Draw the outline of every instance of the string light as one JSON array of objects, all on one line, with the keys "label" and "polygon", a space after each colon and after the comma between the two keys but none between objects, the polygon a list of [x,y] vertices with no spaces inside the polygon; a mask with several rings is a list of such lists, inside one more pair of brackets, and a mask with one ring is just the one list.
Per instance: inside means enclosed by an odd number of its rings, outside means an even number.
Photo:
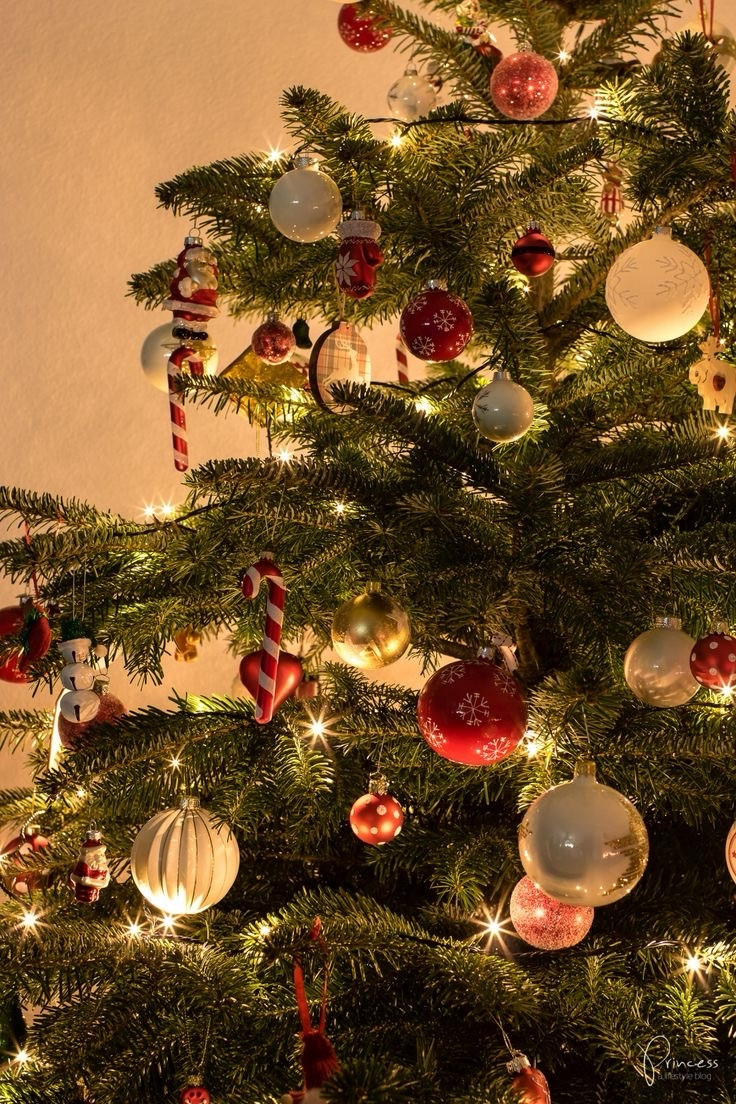
[{"label": "string light", "polygon": [[39,921],[39,916],[32,910],[27,910],[23,915],[21,919],[21,925],[28,930],[35,928]]},{"label": "string light", "polygon": [[19,1064],[23,1064],[27,1063],[30,1059],[30,1053],[25,1049],[20,1049],[15,1055],[13,1060]]},{"label": "string light", "polygon": [[142,926],[136,921],[131,921],[127,926],[128,935],[132,938],[137,938],[141,936],[143,932]]},{"label": "string light", "polygon": [[266,160],[272,163],[277,163],[283,158],[284,154],[279,148],[270,147],[268,152],[265,156]]},{"label": "string light", "polygon": [[430,414],[433,410],[433,405],[430,399],[426,396],[421,396],[416,398],[414,404],[417,411],[424,414]]},{"label": "string light", "polygon": [[170,759],[170,764],[173,770],[178,770],[181,764],[181,759],[177,756],[175,756]]},{"label": "string light", "polygon": [[390,138],[390,143],[393,148],[398,148],[402,143],[403,139],[403,135],[397,130]]},{"label": "string light", "polygon": [[161,927],[168,932],[174,932],[176,925],[176,918],[169,914],[165,914],[160,921]]},{"label": "string light", "polygon": [[270,925],[264,922],[260,924],[258,930],[260,935],[265,938],[271,934],[273,929]]},{"label": "string light", "polygon": [[703,968],[703,963],[697,954],[690,954],[685,961],[685,969],[690,973],[695,973],[700,972]]},{"label": "string light", "polygon": [[717,437],[722,440],[727,439],[730,435],[730,426],[727,424],[722,424],[717,427],[715,432]]},{"label": "string light", "polygon": [[524,745],[527,757],[529,759],[535,758],[544,746],[542,741],[532,729],[526,731]]},{"label": "string light", "polygon": [[283,449],[277,453],[277,459],[283,463],[287,463],[291,461],[292,457],[292,454],[289,450]]},{"label": "string light", "polygon": [[558,54],[558,59],[561,63],[565,63],[569,60],[570,56],[569,52],[564,49],[561,49]]},{"label": "string light", "polygon": [[334,504],[334,509],[337,514],[342,515],[345,511],[346,507],[345,502],[339,501]]},{"label": "string light", "polygon": [[144,521],[150,523],[156,520],[169,520],[175,515],[177,507],[169,501],[162,502],[158,505],[150,504],[146,504],[141,511],[141,515]]},{"label": "string light", "polygon": [[328,737],[336,735],[332,727],[333,718],[325,716],[324,710],[320,710],[319,714],[314,715],[307,706],[306,710],[308,718],[306,721],[301,722],[301,727],[312,743],[321,742],[326,745]]}]

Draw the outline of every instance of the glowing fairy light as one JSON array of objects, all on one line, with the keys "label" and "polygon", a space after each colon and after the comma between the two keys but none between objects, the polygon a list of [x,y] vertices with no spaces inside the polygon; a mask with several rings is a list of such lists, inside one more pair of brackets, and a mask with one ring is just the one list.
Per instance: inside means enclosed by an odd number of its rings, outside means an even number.
[{"label": "glowing fairy light", "polygon": [[314,744],[320,742],[326,745],[329,737],[336,735],[332,726],[333,718],[326,716],[322,709],[316,716],[307,706],[307,719],[300,724],[304,735],[310,739],[310,743]]},{"label": "glowing fairy light", "polygon": [[729,438],[730,434],[730,426],[727,424],[722,424],[717,427],[715,432],[717,437],[721,440],[725,440]]},{"label": "glowing fairy light", "polygon": [[561,49],[558,54],[558,59],[561,63],[565,63],[569,60],[570,56],[569,52],[564,49]]},{"label": "glowing fairy light", "polygon": [[543,747],[543,742],[533,730],[528,730],[525,735],[524,748],[528,759],[533,759],[539,754]]},{"label": "glowing fairy light", "polygon": [[703,968],[703,963],[697,954],[691,954],[686,959],[684,964],[686,970],[690,973],[699,973]]},{"label": "glowing fairy light", "polygon": [[267,937],[271,934],[273,929],[269,924],[264,922],[260,924],[258,930],[259,934],[263,937]]},{"label": "glowing fairy light", "polygon": [[279,148],[270,147],[265,157],[267,161],[273,164],[278,163],[283,158],[284,154]]},{"label": "glowing fairy light", "polygon": [[430,399],[426,396],[420,396],[415,400],[414,404],[417,411],[424,414],[430,414],[433,410],[433,405]]},{"label": "glowing fairy light", "polygon": [[403,139],[403,135],[397,130],[390,138],[390,145],[395,149],[400,147],[402,143]]},{"label": "glowing fairy light", "polygon": [[289,463],[292,459],[292,454],[289,450],[283,449],[277,453],[277,459],[283,463]]},{"label": "glowing fairy light", "polygon": [[30,1056],[29,1052],[25,1049],[20,1049],[15,1055],[13,1059],[16,1063],[21,1064],[25,1064],[30,1061]]},{"label": "glowing fairy light", "polygon": [[127,926],[127,931],[130,937],[136,939],[142,935],[143,929],[142,925],[136,921],[131,921]]},{"label": "glowing fairy light", "polygon": [[181,765],[181,759],[177,756],[173,756],[170,760],[170,764],[173,770],[178,770]]},{"label": "glowing fairy light", "polygon": [[21,919],[21,925],[28,930],[33,930],[39,922],[39,915],[32,910],[27,910],[23,915]]},{"label": "glowing fairy light", "polygon": [[176,918],[169,914],[165,914],[160,921],[161,926],[163,930],[169,933],[174,931],[176,927]]},{"label": "glowing fairy light", "polygon": [[339,515],[345,514],[346,507],[345,502],[339,501],[334,504],[334,511]]}]

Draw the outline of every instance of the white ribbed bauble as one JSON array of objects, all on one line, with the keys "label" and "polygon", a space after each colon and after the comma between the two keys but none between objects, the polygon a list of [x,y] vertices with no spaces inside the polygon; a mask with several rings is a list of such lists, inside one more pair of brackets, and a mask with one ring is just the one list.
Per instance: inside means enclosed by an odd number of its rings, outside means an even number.
[{"label": "white ribbed bauble", "polygon": [[658,227],[651,238],[629,247],[615,261],[607,276],[605,290],[606,303],[615,321],[625,332],[642,341],[656,343],[671,341],[687,333],[700,319],[708,306],[710,283],[707,270],[698,256],[686,246],[673,240],[670,228]]},{"label": "white ribbed bauble", "polygon": [[[155,328],[144,340],[141,350],[141,363],[145,377],[151,385],[160,391],[168,393],[168,361],[172,352],[181,345],[191,344],[183,339],[177,339],[172,336],[172,323],[169,321]],[[219,364],[219,353],[209,338],[206,347],[209,351],[202,355],[204,375],[216,375]],[[193,328],[197,324],[192,322]]]},{"label": "white ribbed bauble", "polygon": [[295,158],[295,168],[287,172],[274,184],[269,201],[269,212],[274,225],[283,235],[291,240],[303,243],[312,243],[322,239],[335,230],[342,215],[342,202],[339,188],[333,179],[320,171],[318,163],[313,157],[305,155]]},{"label": "white ribbed bauble", "polygon": [[690,671],[690,658],[695,641],[681,629],[681,620],[676,617],[657,617],[653,628],[642,633],[631,643],[624,657],[624,677],[633,694],[646,704],[661,708],[683,705],[693,697],[700,687]]},{"label": "white ribbed bauble", "polygon": [[534,417],[533,401],[528,391],[512,380],[509,373],[501,369],[493,373],[492,381],[478,391],[473,402],[472,413],[473,420],[480,433],[489,440],[499,443],[517,440],[525,434],[531,425]]},{"label": "white ribbed bauble", "polygon": [[238,844],[232,831],[226,824],[216,825],[213,815],[201,807],[196,797],[185,797],[177,809],[167,809],[155,815],[139,831],[131,850],[131,874],[141,894],[152,904],[163,912],[173,915],[199,913],[221,900],[230,889],[237,875],[240,860]]}]

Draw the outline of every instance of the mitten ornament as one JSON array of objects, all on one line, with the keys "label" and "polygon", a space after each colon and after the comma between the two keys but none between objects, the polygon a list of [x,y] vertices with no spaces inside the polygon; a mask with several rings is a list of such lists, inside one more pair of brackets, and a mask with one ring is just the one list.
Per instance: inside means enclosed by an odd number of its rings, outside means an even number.
[{"label": "mitten ornament", "polygon": [[102,835],[92,824],[87,830],[85,839],[82,843],[77,861],[70,873],[69,878],[70,887],[74,890],[75,898],[80,903],[92,903],[98,900],[100,891],[109,884],[110,877],[106,855],[106,849],[102,841]]},{"label": "mitten ornament", "polygon": [[336,229],[341,240],[335,267],[336,279],[339,289],[350,298],[362,299],[371,295],[375,288],[377,267],[384,261],[383,253],[377,243],[382,231],[378,223],[364,218],[363,211],[355,210],[349,219],[342,222]]},{"label": "mitten ornament", "polygon": [[703,409],[723,414],[731,414],[736,394],[736,366],[719,358],[719,354],[725,350],[719,338],[711,334],[699,345],[704,358],[690,367],[689,376],[691,383],[696,385],[703,404]]},{"label": "mitten ornament", "polygon": [[514,1051],[511,1059],[505,1067],[512,1076],[512,1084],[519,1096],[520,1104],[551,1104],[551,1095],[547,1081],[543,1073],[539,1069],[532,1067],[527,1057],[520,1052]]}]

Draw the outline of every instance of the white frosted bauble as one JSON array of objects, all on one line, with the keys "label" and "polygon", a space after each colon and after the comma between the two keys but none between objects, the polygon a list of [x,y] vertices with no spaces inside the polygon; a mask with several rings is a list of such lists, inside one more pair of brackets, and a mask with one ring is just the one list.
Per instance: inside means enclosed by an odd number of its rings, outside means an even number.
[{"label": "white frosted bauble", "polygon": [[[172,336],[172,323],[169,321],[155,328],[144,340],[141,350],[141,363],[145,377],[159,391],[168,393],[168,361],[172,352],[182,344],[188,343]],[[217,350],[208,339],[207,346],[211,351],[202,357],[204,375],[216,375],[219,364],[219,355]]]},{"label": "white frosted bauble", "polygon": [[628,334],[640,340],[651,343],[667,342],[682,336],[698,323],[708,305],[710,286],[707,270],[698,256],[686,246],[673,240],[669,228],[659,227],[651,238],[629,247],[616,260],[608,273],[605,290],[606,303],[615,321]]},{"label": "white frosted bauble", "polygon": [[690,656],[696,641],[681,629],[681,620],[675,617],[657,617],[655,627],[640,634],[627,649],[624,660],[624,677],[633,694],[648,705],[664,708],[682,705],[689,701],[700,688],[690,670]]},{"label": "white frosted bauble", "polygon": [[412,122],[428,114],[436,105],[437,95],[435,89],[425,76],[419,75],[415,68],[408,68],[404,74],[391,87],[387,95],[387,103],[392,116],[404,122]]},{"label": "white frosted bauble", "polygon": [[594,763],[582,761],[577,764],[574,780],[554,787],[536,799],[528,809],[519,829],[519,852],[525,872],[540,889],[550,897],[571,905],[603,906],[619,900],[633,889],[644,873],[648,857],[648,836],[643,820],[631,802],[619,792],[596,781]]},{"label": "white frosted bauble", "polygon": [[198,798],[182,798],[180,807],[159,812],[142,827],[133,844],[131,852],[131,874],[141,894],[152,904],[163,912],[172,915],[199,913],[221,900],[232,886],[239,867],[239,848],[231,829],[225,824],[216,825],[213,815],[200,807]]},{"label": "white frosted bauble", "polygon": [[61,683],[64,688],[72,691],[91,690],[94,685],[96,674],[93,668],[85,663],[75,663],[65,666],[62,670],[60,674]]},{"label": "white frosted bauble", "polygon": [[76,638],[59,642],[58,647],[63,657],[66,664],[83,663],[88,659],[90,652],[91,640],[87,638]]},{"label": "white frosted bauble", "polygon": [[472,409],[472,418],[480,433],[488,439],[497,443],[514,441],[523,436],[531,426],[534,416],[533,401],[528,391],[512,380],[508,372],[496,370],[491,381],[476,394]]},{"label": "white frosted bauble", "polygon": [[342,203],[339,188],[332,178],[321,172],[313,159],[305,156],[296,158],[296,168],[285,173],[274,185],[269,199],[269,212],[274,225],[286,237],[294,241],[305,243],[317,242],[335,231],[342,214]]},{"label": "white frosted bauble", "polygon": [[91,690],[72,690],[61,697],[59,706],[62,716],[68,721],[74,723],[85,723],[94,719],[100,709],[100,697]]}]

